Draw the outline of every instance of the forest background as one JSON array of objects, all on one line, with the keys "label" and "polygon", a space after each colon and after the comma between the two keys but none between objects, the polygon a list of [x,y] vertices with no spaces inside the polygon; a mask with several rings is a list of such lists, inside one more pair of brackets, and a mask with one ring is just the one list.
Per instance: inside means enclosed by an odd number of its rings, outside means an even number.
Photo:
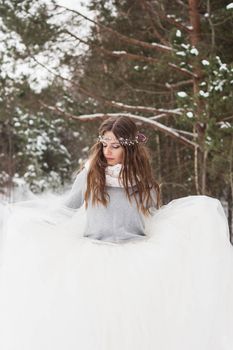
[{"label": "forest background", "polygon": [[[36,194],[51,189],[58,192],[73,180],[73,174],[86,159],[90,148],[98,136],[98,126],[105,117],[123,115],[133,118],[141,131],[149,137],[148,145],[150,149],[155,176],[161,185],[163,204],[175,198],[195,194],[203,194],[219,198],[224,206],[231,229],[232,227],[233,184],[233,2],[220,0],[173,0],[92,0],[80,1],[83,11],[53,0],[44,1],[26,0],[20,1],[0,0],[0,189],[1,197],[13,200],[14,188],[29,189]],[[232,229],[230,240],[233,242]]]}]

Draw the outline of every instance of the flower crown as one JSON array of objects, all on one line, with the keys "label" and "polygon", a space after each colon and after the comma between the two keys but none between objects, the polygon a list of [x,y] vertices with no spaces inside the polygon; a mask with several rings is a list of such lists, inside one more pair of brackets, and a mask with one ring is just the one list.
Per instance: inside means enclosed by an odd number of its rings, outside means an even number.
[{"label": "flower crown", "polygon": [[[135,138],[126,138],[120,137],[118,140],[120,144],[125,146],[129,146],[140,143],[146,143],[148,139],[144,134],[138,132]],[[99,135],[97,140],[100,142],[111,140],[113,138],[109,137],[107,138],[101,135]]]}]

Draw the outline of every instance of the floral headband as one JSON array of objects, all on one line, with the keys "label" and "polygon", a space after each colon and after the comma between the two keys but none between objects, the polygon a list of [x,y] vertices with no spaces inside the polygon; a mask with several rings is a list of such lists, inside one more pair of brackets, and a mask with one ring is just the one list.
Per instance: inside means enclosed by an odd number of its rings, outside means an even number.
[{"label": "floral headband", "polygon": [[[118,140],[120,144],[125,146],[129,146],[140,143],[146,143],[148,139],[143,133],[138,132],[135,138],[126,138],[120,137]],[[102,142],[112,140],[112,138],[110,137],[105,137],[101,135],[99,135],[97,140],[100,142]]]}]

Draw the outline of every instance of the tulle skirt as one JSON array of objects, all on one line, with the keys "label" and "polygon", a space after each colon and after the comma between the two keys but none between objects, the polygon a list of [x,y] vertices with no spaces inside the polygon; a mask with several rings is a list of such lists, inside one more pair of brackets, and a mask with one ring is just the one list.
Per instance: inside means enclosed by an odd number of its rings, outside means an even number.
[{"label": "tulle skirt", "polygon": [[122,243],[110,243],[83,237],[86,217],[84,207],[73,213],[64,209],[57,210],[54,200],[22,202],[14,205],[1,205],[0,309],[0,350],[143,350],[233,350],[233,248],[229,241],[228,225],[222,206],[218,200],[207,196],[189,196],[174,200],[157,211],[154,216],[146,220],[146,229],[147,237]]}]

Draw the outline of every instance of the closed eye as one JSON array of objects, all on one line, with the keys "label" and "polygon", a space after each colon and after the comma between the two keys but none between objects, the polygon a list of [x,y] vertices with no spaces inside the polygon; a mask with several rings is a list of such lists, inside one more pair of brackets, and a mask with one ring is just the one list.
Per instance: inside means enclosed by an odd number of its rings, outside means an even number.
[{"label": "closed eye", "polygon": [[[117,149],[121,146],[119,145],[111,145],[112,148]],[[103,147],[103,148],[107,147],[107,144],[102,143]]]}]

